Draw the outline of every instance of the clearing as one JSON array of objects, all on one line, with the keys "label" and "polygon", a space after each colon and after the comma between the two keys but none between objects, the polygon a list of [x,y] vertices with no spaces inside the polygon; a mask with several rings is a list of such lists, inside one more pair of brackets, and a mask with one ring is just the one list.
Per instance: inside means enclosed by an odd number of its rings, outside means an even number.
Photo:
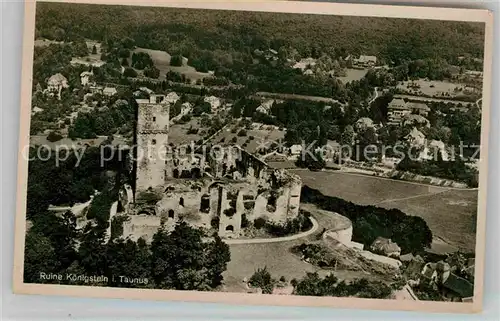
[{"label": "clearing", "polygon": [[362,205],[374,205],[389,209],[396,208],[407,214],[421,217],[426,221],[434,235],[452,246],[473,252],[475,248],[476,232],[475,225],[476,221],[478,190],[468,190],[452,189],[427,185],[422,185],[408,182],[384,179],[368,176],[358,175],[342,172],[316,172],[305,170],[291,170],[301,177],[304,185],[320,190],[325,195],[337,197]]},{"label": "clearing", "polygon": [[335,77],[338,79],[343,83],[346,84],[352,81],[359,80],[363,78],[367,74],[369,69],[355,69],[347,68],[346,71],[346,76]]},{"label": "clearing", "polygon": [[193,82],[197,81],[210,76],[210,73],[205,73],[199,72],[193,67],[188,65],[188,59],[183,57],[183,66],[171,66],[170,63],[171,55],[164,51],[159,50],[155,50],[137,47],[133,52],[142,52],[146,53],[150,55],[154,63],[156,68],[160,69],[160,75],[159,79],[164,80],[167,72],[172,71],[177,72],[183,74]]},{"label": "clearing", "polygon": [[481,90],[473,87],[462,84],[454,83],[446,81],[441,81],[418,79],[419,80],[414,80],[399,82],[396,88],[407,94],[416,95],[423,95],[438,98],[443,97],[454,98],[452,97],[476,96],[481,95]]}]

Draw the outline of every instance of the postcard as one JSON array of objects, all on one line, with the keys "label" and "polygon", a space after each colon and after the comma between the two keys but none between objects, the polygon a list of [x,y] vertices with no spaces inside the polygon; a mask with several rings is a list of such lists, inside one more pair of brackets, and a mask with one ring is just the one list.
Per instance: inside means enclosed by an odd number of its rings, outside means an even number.
[{"label": "postcard", "polygon": [[492,53],[493,14],[487,10],[283,1],[238,2],[82,0],[78,1],[27,1],[24,34],[14,276],[14,293],[262,305],[304,306],[472,313],[481,311],[485,244],[486,189]]}]

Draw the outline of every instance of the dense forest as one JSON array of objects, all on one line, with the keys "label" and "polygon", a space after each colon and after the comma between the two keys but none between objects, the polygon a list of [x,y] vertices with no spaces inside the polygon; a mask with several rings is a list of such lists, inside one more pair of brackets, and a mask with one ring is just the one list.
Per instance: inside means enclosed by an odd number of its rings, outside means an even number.
[{"label": "dense forest", "polygon": [[440,57],[446,59],[453,59],[467,53],[479,58],[483,53],[484,25],[480,23],[402,19],[319,15],[306,15],[258,12],[224,11],[187,9],[73,4],[60,4],[38,3],[37,8],[36,36],[59,40],[72,41],[81,36],[102,41],[110,39],[129,37],[134,40],[137,46],[166,51],[173,54],[180,54],[189,58],[199,55],[204,51],[214,51],[219,50],[243,53],[259,48],[266,50],[270,48],[278,50],[282,47],[291,47],[296,49],[301,56],[314,56],[322,52],[333,52],[337,57],[348,54],[372,54],[397,64],[403,60],[411,60]]}]

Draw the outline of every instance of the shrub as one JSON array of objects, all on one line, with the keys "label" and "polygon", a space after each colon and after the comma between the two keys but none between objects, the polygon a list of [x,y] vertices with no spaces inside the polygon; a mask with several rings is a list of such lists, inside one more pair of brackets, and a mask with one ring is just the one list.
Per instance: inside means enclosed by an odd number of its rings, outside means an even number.
[{"label": "shrub", "polygon": [[242,214],[241,219],[241,226],[242,228],[246,228],[250,225],[250,221],[247,219],[246,214]]},{"label": "shrub", "polygon": [[262,289],[262,293],[267,294],[271,294],[273,290],[274,286],[274,280],[273,280],[271,275],[267,269],[267,267],[265,267],[261,269],[260,268],[252,275],[249,281],[249,284],[253,287],[260,288]]},{"label": "shrub", "polygon": [[266,225],[267,221],[265,218],[261,217],[260,217],[254,220],[254,226],[256,229],[260,229]]},{"label": "shrub", "polygon": [[197,134],[199,130],[198,128],[193,128],[191,125],[187,132],[187,134]]},{"label": "shrub", "polygon": [[181,55],[174,55],[171,57],[170,64],[172,66],[182,66],[182,60],[183,60]]},{"label": "shrub", "polygon": [[47,139],[50,142],[55,142],[60,140],[64,137],[60,134],[56,132],[52,131],[48,134]]},{"label": "shrub", "polygon": [[220,220],[219,217],[214,217],[211,221],[211,227],[217,230],[219,229],[219,224]]},{"label": "shrub", "polygon": [[127,69],[126,67],[123,73],[123,76],[126,77],[130,77],[134,78],[137,77],[137,72],[132,68],[128,67]]},{"label": "shrub", "polygon": [[246,136],[247,134],[246,130],[245,129],[241,129],[238,133],[237,135],[241,137]]}]

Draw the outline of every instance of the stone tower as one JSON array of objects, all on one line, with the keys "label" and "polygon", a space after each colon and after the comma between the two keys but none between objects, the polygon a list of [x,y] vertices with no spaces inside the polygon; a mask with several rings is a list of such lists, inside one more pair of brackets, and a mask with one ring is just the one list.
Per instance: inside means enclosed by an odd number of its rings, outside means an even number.
[{"label": "stone tower", "polygon": [[138,106],[137,131],[137,138],[136,136],[137,147],[136,196],[143,192],[157,189],[163,186],[165,179],[165,167],[166,153],[168,146],[169,120],[169,104],[165,99],[165,95],[156,95],[152,94],[149,99],[137,99]]}]

